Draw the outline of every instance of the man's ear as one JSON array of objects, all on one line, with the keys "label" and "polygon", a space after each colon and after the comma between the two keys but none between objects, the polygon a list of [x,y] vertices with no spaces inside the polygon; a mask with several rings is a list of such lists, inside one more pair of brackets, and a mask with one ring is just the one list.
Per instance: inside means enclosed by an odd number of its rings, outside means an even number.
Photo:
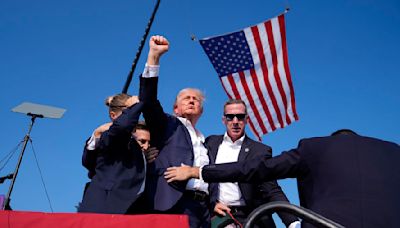
[{"label": "man's ear", "polygon": [[245,123],[246,125],[249,121],[249,117],[247,113],[245,119]]},{"label": "man's ear", "polygon": [[174,103],[173,110],[175,115],[177,116],[178,114],[178,106],[175,104]]},{"label": "man's ear", "polygon": [[114,111],[110,111],[109,114],[111,120],[115,120],[116,118],[116,113]]}]

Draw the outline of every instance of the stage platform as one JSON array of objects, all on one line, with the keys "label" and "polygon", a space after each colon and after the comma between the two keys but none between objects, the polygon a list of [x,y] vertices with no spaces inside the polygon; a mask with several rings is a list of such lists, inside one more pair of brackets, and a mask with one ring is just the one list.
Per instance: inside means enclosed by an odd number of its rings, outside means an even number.
[{"label": "stage platform", "polygon": [[94,227],[98,228],[115,227],[121,228],[136,227],[154,228],[159,227],[189,228],[188,216],[184,215],[147,214],[145,215],[119,215],[103,214],[81,213],[50,213],[21,211],[0,211],[0,228],[39,228],[54,227],[58,228],[85,227]]}]

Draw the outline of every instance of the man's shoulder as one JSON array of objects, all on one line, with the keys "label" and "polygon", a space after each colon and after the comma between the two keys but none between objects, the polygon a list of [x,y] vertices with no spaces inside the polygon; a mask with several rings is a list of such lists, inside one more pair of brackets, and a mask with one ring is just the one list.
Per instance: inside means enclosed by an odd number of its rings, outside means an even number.
[{"label": "man's shoulder", "polygon": [[222,140],[223,136],[224,135],[212,135],[208,136],[205,140],[205,143],[208,144],[212,144],[217,142],[221,140]]},{"label": "man's shoulder", "polygon": [[243,143],[242,147],[244,146],[248,146],[252,149],[249,150],[254,154],[252,155],[265,155],[266,152],[269,156],[272,156],[272,148],[269,146],[261,142],[257,141],[254,140],[246,136]]}]

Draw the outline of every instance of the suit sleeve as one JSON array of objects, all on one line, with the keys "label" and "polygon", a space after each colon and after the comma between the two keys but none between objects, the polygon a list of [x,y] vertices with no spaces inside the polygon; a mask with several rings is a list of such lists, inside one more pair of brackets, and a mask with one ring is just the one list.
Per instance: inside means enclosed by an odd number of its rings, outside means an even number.
[{"label": "suit sleeve", "polygon": [[299,152],[296,148],[287,152],[283,152],[281,155],[271,158],[264,156],[260,158],[256,158],[243,161],[242,162],[213,165],[204,166],[202,170],[202,176],[205,182],[252,182],[269,181],[277,179],[291,178],[295,178],[303,172],[304,170]]},{"label": "suit sleeve", "polygon": [[[264,182],[260,184],[259,189],[261,197],[262,202],[265,203],[277,201],[280,201],[289,202],[289,201],[279,185],[278,184],[276,180],[272,180],[270,181]],[[277,212],[282,221],[287,227],[293,222],[298,220],[296,216],[294,216],[289,213],[281,212]],[[259,150],[268,155],[265,155],[268,160],[272,157],[272,150],[269,146],[263,145],[263,150]],[[258,154],[260,154],[259,151]]]},{"label": "suit sleeve", "polygon": [[168,120],[167,114],[164,111],[160,103],[157,99],[158,81],[158,77],[146,78],[140,77],[140,92],[139,96],[140,100],[144,103],[143,114],[146,124],[150,131],[151,137],[151,145],[156,147],[160,149],[163,143]]},{"label": "suit sleeve", "polygon": [[87,141],[90,139],[88,139],[85,144],[82,156],[82,165],[89,171],[88,173],[88,177],[91,178],[94,176],[95,172],[96,163],[97,159],[97,151],[95,150],[88,150],[87,147]]},{"label": "suit sleeve", "polygon": [[95,149],[99,149],[103,151],[109,148],[125,148],[131,137],[132,132],[137,123],[141,113],[143,107],[143,103],[139,102],[128,108],[124,110],[120,116],[115,120],[111,126],[108,131],[103,132],[97,145]]}]

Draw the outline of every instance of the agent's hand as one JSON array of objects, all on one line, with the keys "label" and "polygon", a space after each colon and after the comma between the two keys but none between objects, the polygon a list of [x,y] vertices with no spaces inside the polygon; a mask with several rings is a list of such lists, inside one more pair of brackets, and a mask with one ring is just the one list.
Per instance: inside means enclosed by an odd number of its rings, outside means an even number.
[{"label": "agent's hand", "polygon": [[155,147],[150,147],[150,148],[144,151],[143,152],[146,158],[147,163],[150,163],[154,162],[154,161],[157,157],[159,153],[159,150]]},{"label": "agent's hand", "polygon": [[228,206],[220,202],[216,203],[216,204],[214,208],[214,212],[220,215],[225,216],[226,214],[226,212],[230,212],[231,210]]},{"label": "agent's hand", "polygon": [[100,138],[101,134],[109,129],[112,124],[112,122],[108,122],[110,123],[106,123],[102,125],[95,129],[94,134],[95,138]]},{"label": "agent's hand", "polygon": [[164,178],[168,180],[166,181],[169,183],[175,181],[182,181],[187,180],[191,178],[198,178],[199,176],[199,167],[192,167],[184,165],[180,167],[173,167],[167,168],[167,170],[164,174]]},{"label": "agent's hand", "polygon": [[147,62],[148,65],[159,65],[159,60],[162,55],[166,52],[167,52],[169,48],[169,44],[168,40],[164,37],[159,35],[155,35],[157,36],[152,36],[149,41],[149,45],[150,47]]},{"label": "agent's hand", "polygon": [[139,100],[138,96],[132,96],[126,100],[125,103],[126,106],[129,107],[139,102]]}]

